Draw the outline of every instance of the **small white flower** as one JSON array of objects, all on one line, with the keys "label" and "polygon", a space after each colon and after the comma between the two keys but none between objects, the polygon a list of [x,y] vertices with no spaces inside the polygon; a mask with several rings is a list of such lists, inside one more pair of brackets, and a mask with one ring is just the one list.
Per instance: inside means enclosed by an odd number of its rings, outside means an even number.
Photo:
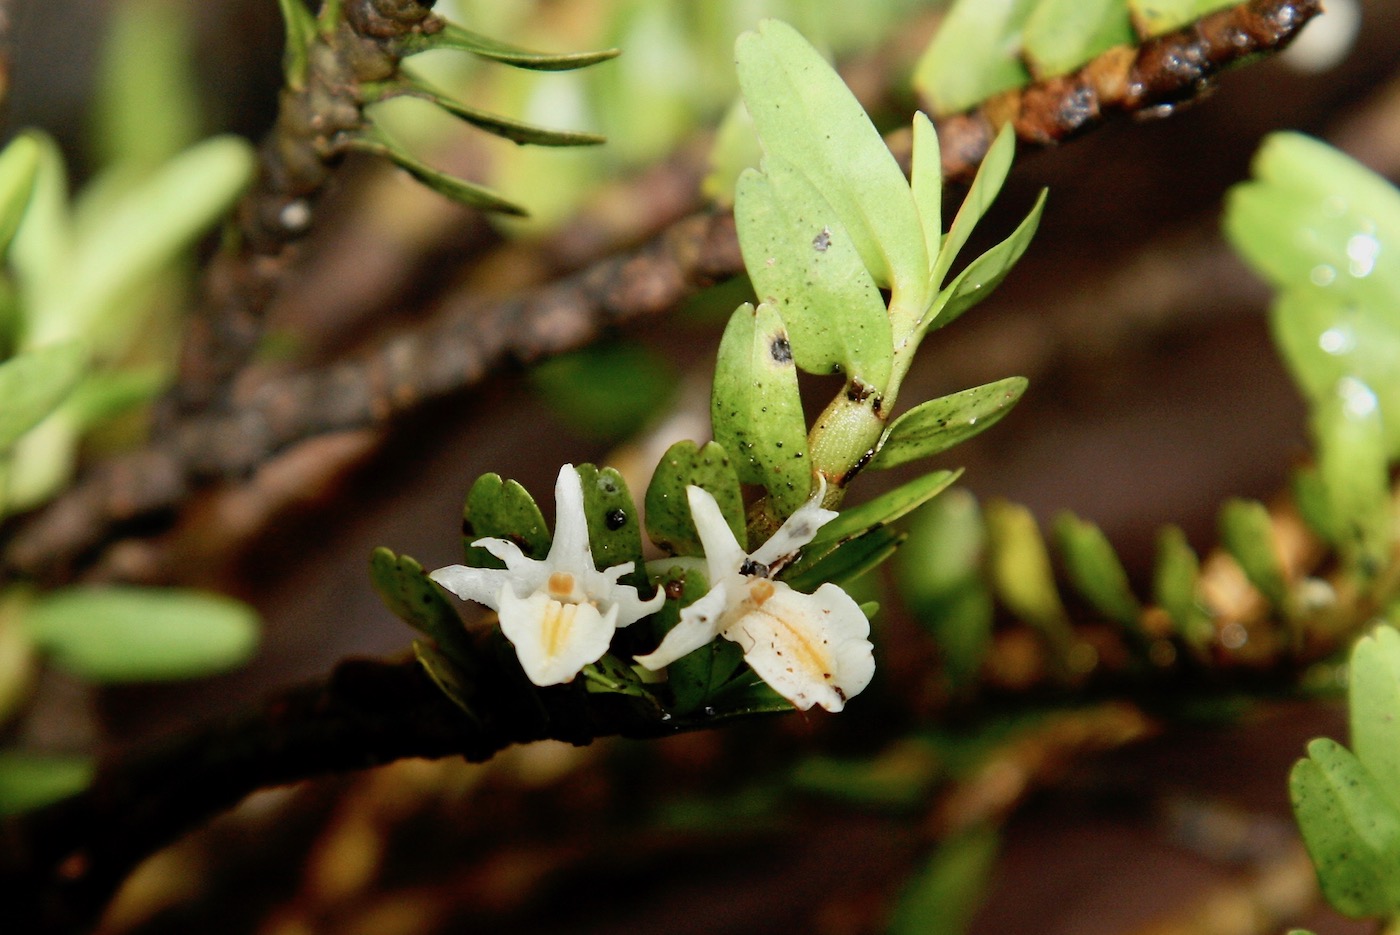
[{"label": "small white flower", "polygon": [[543,561],[527,557],[515,543],[500,538],[485,538],[473,542],[507,564],[505,570],[452,565],[433,571],[429,577],[459,597],[497,610],[502,631],[515,647],[522,668],[533,684],[541,686],[570,682],[585,665],[598,661],[607,652],[615,630],[658,610],[666,598],[660,592],[643,602],[635,588],[617,582],[634,567],[631,561],[600,572],[595,567],[588,538],[581,479],[573,465],[563,465],[556,483],[556,528],[549,553]]},{"label": "small white flower", "polygon": [[682,611],[679,621],[654,652],[635,660],[650,670],[658,670],[721,636],[739,644],[750,667],[774,689],[803,711],[817,704],[830,711],[841,711],[846,700],[865,688],[873,676],[874,664],[868,620],[850,596],[835,584],[825,583],[809,596],[771,578],[837,513],[820,508],[824,484],[815,497],[792,514],[779,530],[753,554],[746,554],[729,528],[713,496],[699,487],[688,487],[688,503],[705,552],[710,591]]}]

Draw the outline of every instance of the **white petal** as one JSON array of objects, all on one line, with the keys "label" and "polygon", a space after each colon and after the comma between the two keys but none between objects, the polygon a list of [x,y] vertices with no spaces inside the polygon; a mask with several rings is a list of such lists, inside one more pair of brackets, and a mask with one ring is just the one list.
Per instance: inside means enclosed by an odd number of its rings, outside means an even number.
[{"label": "white petal", "polygon": [[506,564],[509,577],[515,582],[517,594],[527,594],[537,589],[548,575],[546,563],[526,556],[517,544],[509,540],[500,538],[485,538],[472,541],[471,546],[482,548],[492,555]]},{"label": "white petal", "polygon": [[692,517],[703,548],[712,584],[735,574],[747,557],[729,526],[713,496],[701,487],[687,486],[687,495]]},{"label": "white petal", "polygon": [[532,683],[541,686],[570,682],[585,665],[595,662],[607,652],[615,629],[616,607],[603,615],[591,604],[561,603],[540,592],[521,600],[504,587],[499,594],[501,630],[515,647],[522,668]]},{"label": "white petal", "polygon": [[576,573],[595,571],[589,540],[581,478],[573,465],[567,464],[561,467],[555,486],[556,511],[555,526],[551,547],[546,561],[553,569],[570,571]]},{"label": "white petal", "polygon": [[665,595],[659,588],[649,600],[640,600],[639,591],[634,586],[617,584],[618,578],[631,572],[635,563],[629,562],[611,567],[601,574],[602,582],[606,587],[605,593],[596,595],[597,599],[618,609],[617,628],[625,627],[647,615],[658,611],[664,603]]},{"label": "white petal", "polygon": [[780,582],[774,582],[771,595],[725,628],[723,635],[742,646],[747,662],[769,685],[803,711],[817,704],[830,711],[841,711],[846,700],[865,688],[875,672],[868,622],[856,603],[841,588],[827,583],[810,595],[798,593]]},{"label": "white petal", "polygon": [[635,657],[636,661],[648,669],[656,671],[714,640],[724,624],[724,617],[729,601],[726,585],[721,582],[698,600],[681,610],[680,619],[674,628],[667,633],[657,650],[650,654]]},{"label": "white petal", "polygon": [[487,569],[452,564],[429,573],[430,578],[463,600],[473,601],[497,610],[497,597],[511,575],[507,570]]},{"label": "white petal", "polygon": [[810,542],[820,528],[837,517],[839,513],[820,507],[826,486],[823,480],[816,494],[793,513],[783,524],[751,557],[756,562],[766,565],[773,565],[784,557],[794,554]]}]

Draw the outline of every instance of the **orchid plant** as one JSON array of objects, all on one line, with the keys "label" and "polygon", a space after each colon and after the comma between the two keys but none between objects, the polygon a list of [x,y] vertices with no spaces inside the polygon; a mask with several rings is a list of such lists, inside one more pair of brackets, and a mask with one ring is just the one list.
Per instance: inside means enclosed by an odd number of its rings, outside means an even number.
[{"label": "orchid plant", "polygon": [[[1026,381],[1016,377],[923,403],[891,420],[895,401],[921,339],[983,299],[1019,260],[1038,223],[1044,195],[1013,234],[949,278],[954,261],[1007,175],[1015,143],[1008,132],[998,138],[947,234],[942,230],[939,140],[926,116],[914,118],[913,178],[907,181],[884,141],[834,69],[792,27],[770,20],[737,41],[738,78],[759,146],[724,145],[716,151],[715,178],[731,178],[740,245],[759,301],[736,309],[721,341],[710,405],[714,442],[678,442],[660,459],[645,494],[644,522],[618,470],[565,464],[558,475],[554,534],[524,487],[493,474],[477,479],[465,501],[466,561],[428,573],[415,561],[380,548],[372,559],[372,577],[389,606],[430,637],[415,648],[436,683],[470,715],[481,652],[437,587],[497,612],[499,628],[529,683],[539,690],[582,682],[589,691],[629,695],[662,718],[731,715],[819,706],[834,713],[869,685],[876,669],[869,621],[877,606],[858,603],[847,587],[892,554],[902,538],[889,524],[950,486],[957,472],[937,470],[847,512],[837,513],[847,487],[862,471],[890,468],[939,453],[991,426],[1018,400]],[[799,395],[799,372],[843,376],[845,385],[809,426]],[[739,165],[748,152],[762,152],[758,167]],[[643,552],[643,524],[655,549]]]}]

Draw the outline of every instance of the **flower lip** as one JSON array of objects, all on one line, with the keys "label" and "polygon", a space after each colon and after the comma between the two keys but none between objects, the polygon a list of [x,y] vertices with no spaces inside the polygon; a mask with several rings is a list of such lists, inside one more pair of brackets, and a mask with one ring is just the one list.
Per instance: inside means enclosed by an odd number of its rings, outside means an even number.
[{"label": "flower lip", "polygon": [[712,495],[697,486],[686,489],[692,515],[705,552],[710,591],[680,612],[680,619],[654,652],[635,659],[648,669],[658,670],[721,636],[739,644],[753,671],[798,708],[805,710],[817,703],[831,712],[842,710],[846,700],[866,688],[875,669],[867,619],[851,597],[835,584],[824,584],[812,594],[799,593],[784,582],[773,579],[836,513],[821,508],[824,483],[809,502],[803,505],[754,553],[746,554],[731,531]]},{"label": "flower lip", "polygon": [[634,586],[619,584],[619,579],[633,569],[631,561],[599,572],[593,561],[584,509],[582,483],[576,468],[566,464],[561,469],[555,486],[556,506],[555,532],[548,555],[541,561],[526,556],[517,544],[502,538],[485,538],[473,542],[506,564],[505,570],[453,565],[435,570],[429,577],[464,600],[475,601],[498,612],[502,631],[515,647],[523,669],[534,684],[542,686],[570,682],[583,667],[597,661],[608,651],[614,631],[659,610],[666,597],[660,592],[643,601]]}]

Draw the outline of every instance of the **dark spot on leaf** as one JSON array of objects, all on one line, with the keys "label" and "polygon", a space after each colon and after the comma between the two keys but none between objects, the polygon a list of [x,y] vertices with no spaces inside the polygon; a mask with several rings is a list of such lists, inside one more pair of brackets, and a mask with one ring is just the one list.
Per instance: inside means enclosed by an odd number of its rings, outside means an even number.
[{"label": "dark spot on leaf", "polygon": [[831,246],[831,233],[829,227],[824,226],[821,232],[816,235],[812,242],[813,249],[819,252],[825,252]]},{"label": "dark spot on leaf", "polygon": [[607,512],[604,519],[605,526],[610,530],[617,530],[623,527],[627,521],[627,513],[618,507]]},{"label": "dark spot on leaf", "polygon": [[793,359],[792,351],[789,340],[785,334],[780,334],[773,339],[770,348],[770,353],[773,360],[778,363],[785,364],[791,362]]}]

